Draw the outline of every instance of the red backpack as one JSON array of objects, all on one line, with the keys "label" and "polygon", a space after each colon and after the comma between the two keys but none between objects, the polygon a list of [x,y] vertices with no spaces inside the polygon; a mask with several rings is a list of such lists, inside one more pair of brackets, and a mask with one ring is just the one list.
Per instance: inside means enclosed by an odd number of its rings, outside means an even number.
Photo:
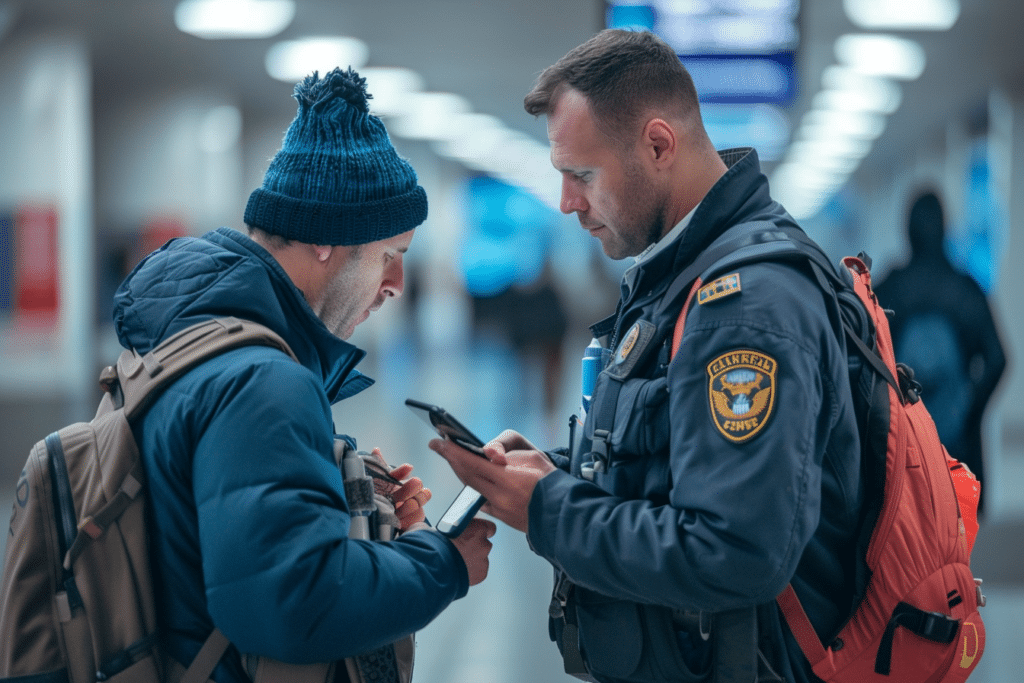
[{"label": "red backpack", "polygon": [[[852,366],[864,367],[854,385],[868,414],[862,437],[863,453],[884,481],[873,505],[867,504],[867,514],[874,516],[866,546],[867,581],[862,598],[847,622],[827,645],[822,645],[791,585],[776,599],[783,616],[816,675],[827,683],[956,683],[965,681],[977,665],[985,646],[985,629],[977,609],[986,602],[968,564],[978,527],[976,512],[981,488],[971,471],[947,454],[909,368],[895,361],[887,316],[871,289],[870,260],[864,255],[843,259],[845,274],[836,270],[819,247],[798,229],[751,223],[732,229],[710,249],[713,265],[704,267],[690,288],[674,332],[672,353],[678,348],[691,301],[707,279],[747,263],[769,259],[798,259],[808,261],[822,289],[833,294],[843,318]],[[869,321],[875,348],[871,348],[856,331]],[[866,363],[853,362],[856,355]]]}]

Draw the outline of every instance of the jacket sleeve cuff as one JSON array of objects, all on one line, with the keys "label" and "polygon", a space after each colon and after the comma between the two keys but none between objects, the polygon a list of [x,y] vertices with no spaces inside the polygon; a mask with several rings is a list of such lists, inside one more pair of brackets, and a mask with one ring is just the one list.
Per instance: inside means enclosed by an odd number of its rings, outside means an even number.
[{"label": "jacket sleeve cuff", "polygon": [[557,468],[565,471],[569,471],[570,465],[568,454],[568,449],[564,448],[559,448],[552,451],[546,451],[545,453]]},{"label": "jacket sleeve cuff", "polygon": [[554,556],[555,542],[562,503],[568,495],[568,490],[578,481],[570,473],[557,469],[538,480],[528,505],[528,522],[527,541],[533,551],[556,566],[560,567]]},{"label": "jacket sleeve cuff", "polygon": [[445,564],[450,567],[455,581],[453,600],[460,599],[468,593],[469,585],[468,570],[460,552],[449,539],[434,529],[421,529],[415,531],[411,531],[399,537],[398,541],[411,542],[432,548],[442,557],[446,560]]}]

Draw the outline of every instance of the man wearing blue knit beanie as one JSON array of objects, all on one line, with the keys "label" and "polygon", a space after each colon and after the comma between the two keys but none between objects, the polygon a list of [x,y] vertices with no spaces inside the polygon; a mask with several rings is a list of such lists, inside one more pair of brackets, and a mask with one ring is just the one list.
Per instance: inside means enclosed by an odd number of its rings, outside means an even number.
[{"label": "man wearing blue knit beanie", "polygon": [[381,121],[369,113],[365,81],[355,71],[335,69],[321,78],[315,72],[294,87],[298,110],[259,188],[252,192],[244,214],[249,236],[228,228],[170,242],[143,259],[115,294],[115,324],[121,345],[144,354],[194,323],[229,316],[265,325],[286,341],[298,363],[278,348],[246,345],[217,355],[175,380],[133,425],[150,485],[150,546],[163,647],[170,659],[187,667],[203,646],[226,648],[209,677],[217,682],[261,680],[407,681],[412,672],[397,646],[486,576],[494,523],[478,519],[458,538],[448,539],[427,526],[422,508],[431,495],[407,464],[391,469],[390,493],[398,520],[398,537],[384,544],[350,537],[359,503],[347,492],[334,457],[339,442],[354,451],[355,439],[335,434],[331,406],[373,384],[354,368],[366,353],[344,340],[388,298],[402,295],[404,254],[427,213],[426,196],[411,166],[397,154]]}]

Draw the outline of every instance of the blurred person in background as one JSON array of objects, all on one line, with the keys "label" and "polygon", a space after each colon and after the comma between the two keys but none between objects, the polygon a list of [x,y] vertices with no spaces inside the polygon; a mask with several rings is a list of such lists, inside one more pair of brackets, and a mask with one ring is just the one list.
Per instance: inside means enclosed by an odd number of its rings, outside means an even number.
[{"label": "blurred person in background", "polygon": [[913,197],[907,220],[907,233],[910,249],[910,259],[883,278],[874,289],[882,306],[893,311],[890,323],[896,359],[914,370],[914,379],[921,384],[921,395],[935,421],[940,438],[952,456],[969,467],[982,484],[979,514],[983,511],[985,498],[982,423],[986,407],[1006,367],[1006,359],[991,309],[984,291],[972,277],[954,268],[945,253],[946,227],[942,204],[936,191],[924,190]]},{"label": "blurred person in background", "polygon": [[[552,162],[562,175],[561,211],[574,214],[612,259],[635,258],[624,274],[617,312],[590,329],[609,353],[584,422],[569,448],[543,453],[517,432],[506,431],[488,445],[483,459],[441,439],[429,442],[462,479],[487,497],[485,511],[526,534],[532,550],[552,563],[556,576],[549,626],[569,671],[581,679],[603,681],[710,681],[745,662],[754,669],[743,680],[812,682],[818,679],[782,621],[774,600],[791,582],[820,638],[827,642],[850,614],[856,595],[857,538],[863,504],[859,439],[842,330],[834,329],[829,313],[831,301],[803,263],[761,260],[712,275],[716,280],[669,295],[669,288],[726,230],[744,223],[797,228],[791,216],[771,196],[754,149],[715,150],[704,129],[692,79],[673,50],[650,32],[605,30],[578,47],[542,73],[524,102],[527,113],[546,115]],[[707,616],[734,610],[756,617],[758,632],[745,640],[725,638],[715,619],[708,632]],[[692,297],[678,351],[673,357],[672,338],[688,291]]]},{"label": "blurred person in background", "polygon": [[[403,291],[403,257],[427,212],[427,198],[411,166],[396,153],[381,121],[368,113],[365,79],[337,68],[319,79],[316,72],[295,87],[298,111],[260,187],[251,194],[244,216],[249,236],[224,227],[197,238],[174,239],[145,258],[122,283],[115,296],[115,324],[121,345],[145,354],[173,334],[206,319],[230,315],[264,324],[284,338],[300,362],[269,346],[242,347],[214,357],[174,382],[134,427],[150,485],[150,533],[160,624],[167,654],[186,666],[216,626],[232,644],[212,676],[219,683],[249,681],[239,653],[301,664],[338,660],[381,647],[419,630],[486,576],[494,522],[479,520],[454,542],[425,525],[422,507],[431,495],[406,464],[391,471],[404,482],[395,495],[402,532],[395,541],[375,542],[349,539],[350,516],[342,479],[332,453],[336,437],[356,441],[335,434],[331,406],[373,384],[354,368],[366,353],[345,341],[370,313]],[[348,680],[344,667],[338,667],[338,680]]]},{"label": "blurred person in background", "polygon": [[[514,283],[494,296],[471,295],[474,335],[478,343],[490,336],[502,339],[514,353],[515,363],[519,370],[515,385],[522,389],[535,388],[526,376],[531,367],[539,368],[543,397],[541,407],[545,424],[564,424],[564,420],[555,414],[564,372],[563,347],[568,330],[568,316],[562,297],[555,285],[551,262],[545,262],[544,269],[535,281],[525,284]],[[523,402],[533,400],[526,396],[508,396],[507,412],[502,413],[502,426],[507,426],[509,417],[521,416]]]},{"label": "blurred person in background", "polygon": [[[500,429],[511,426],[522,431],[542,431],[550,435],[560,434],[565,418],[555,410],[563,383],[563,345],[569,330],[569,318],[554,252],[554,233],[558,214],[524,190],[496,179],[476,176],[468,180],[467,227],[456,258],[470,299],[472,315],[472,356],[479,383],[501,381],[518,390],[508,392],[501,402],[476,406],[472,422]],[[534,399],[540,393],[544,401]]]}]

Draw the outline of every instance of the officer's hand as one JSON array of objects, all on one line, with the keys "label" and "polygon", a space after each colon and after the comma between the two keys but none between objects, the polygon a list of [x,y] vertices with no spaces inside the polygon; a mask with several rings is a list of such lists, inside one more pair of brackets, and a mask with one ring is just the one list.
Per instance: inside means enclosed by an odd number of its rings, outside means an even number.
[{"label": "officer's hand", "polygon": [[492,547],[490,539],[496,531],[496,525],[489,520],[474,518],[469,523],[465,530],[457,537],[450,539],[461,555],[466,565],[469,577],[469,585],[473,586],[481,582],[486,578],[489,567],[488,555]]},{"label": "officer's hand", "polygon": [[[488,447],[501,447],[501,453],[506,453],[514,451],[540,451],[527,438],[514,430],[509,429],[503,432],[487,444]],[[492,461],[495,461],[494,457],[489,456]]]},{"label": "officer's hand", "polygon": [[484,511],[509,525],[525,533],[528,529],[528,506],[537,481],[556,468],[546,455],[535,448],[524,438],[515,432],[507,431],[484,447],[484,459],[446,439],[432,439],[428,446],[445,458],[461,481],[483,494],[487,501]]}]

